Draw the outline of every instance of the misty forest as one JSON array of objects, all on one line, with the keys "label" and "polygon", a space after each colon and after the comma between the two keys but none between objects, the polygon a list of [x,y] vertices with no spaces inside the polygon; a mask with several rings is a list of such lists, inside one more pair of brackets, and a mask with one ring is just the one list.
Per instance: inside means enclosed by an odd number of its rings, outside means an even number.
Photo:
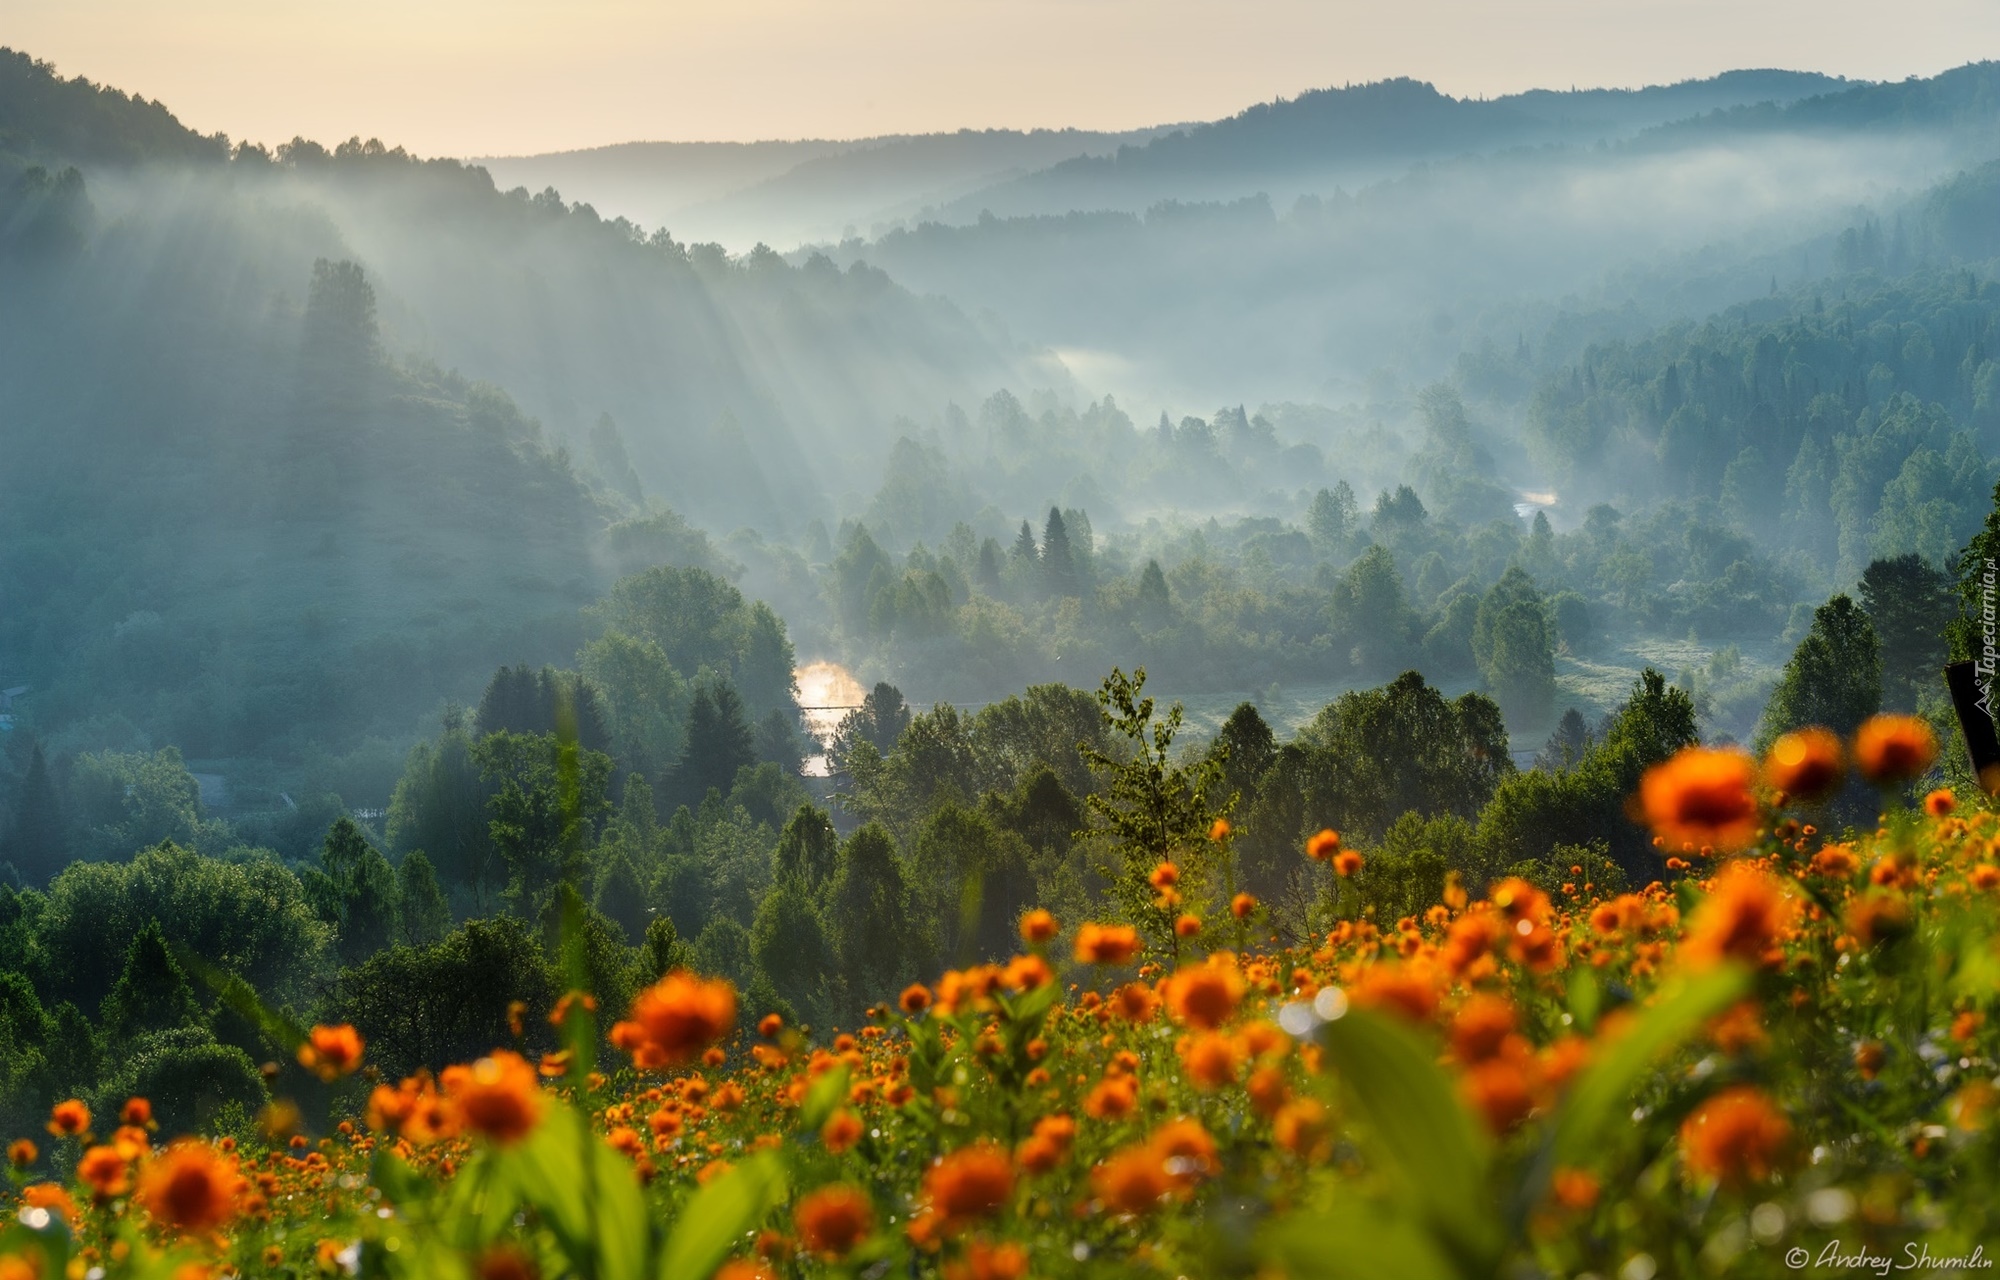
[{"label": "misty forest", "polygon": [[[732,144],[636,143],[542,156],[419,158],[387,138],[254,143],[194,132],[161,104],[0,49],[0,1138],[15,1138],[0,1278],[67,1214],[78,1259],[213,1265],[195,1274],[759,1277],[1770,1275],[1786,1241],[1979,1239],[2000,1221],[1995,1072],[1994,815],[1940,672],[1989,646],[2000,529],[2000,63],[1890,83],[1752,70],[1671,85],[1458,99],[1407,78],[1312,91],[1201,124]],[[1653,1045],[1602,1097],[1645,1099],[1596,1166],[1568,1075]],[[206,1221],[160,1187],[220,1153],[261,1207]],[[632,1256],[559,1183],[600,1168],[590,1133],[632,1192]],[[1429,1173],[1409,1144],[1442,1144],[1502,1183],[1488,1236],[1457,1173]],[[1731,827],[1709,774],[1757,762],[1756,817]],[[1370,1080],[1410,1107],[1473,1117],[1403,1136]],[[1668,983],[1709,940],[1745,965]],[[1827,749],[1857,772],[1825,778],[1783,761]],[[510,1136],[494,1097],[536,1114]]]}]

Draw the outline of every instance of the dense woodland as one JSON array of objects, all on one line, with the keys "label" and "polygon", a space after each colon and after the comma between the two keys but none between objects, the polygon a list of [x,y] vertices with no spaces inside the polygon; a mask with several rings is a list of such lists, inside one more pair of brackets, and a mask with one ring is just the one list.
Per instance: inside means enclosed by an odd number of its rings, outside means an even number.
[{"label": "dense woodland", "polygon": [[[1591,292],[1496,306],[1561,232],[1490,225],[1465,253],[1526,237],[1517,261],[1444,296],[1437,263],[1385,273],[1381,315],[1347,308],[1300,347],[1271,351],[1358,395],[1259,394],[1258,362],[1231,369],[1237,404],[1140,416],[1036,346],[1074,339],[1007,297],[1049,283],[1118,300],[1076,323],[1146,335],[1201,306],[1254,346],[1386,227],[1491,182],[1518,198],[1596,165],[1624,180],[1665,155],[1802,134],[1957,158],[1989,111],[1990,67],[1701,116],[1598,152],[1497,128],[1495,149],[1410,171],[1409,161],[1480,145],[1494,117],[1403,83],[1340,126],[1391,178],[1275,208],[1266,194],[905,226],[865,242],[735,255],[376,143],[258,145],[193,135],[167,109],[0,54],[0,686],[24,685],[0,749],[0,1118],[24,1132],[52,1099],[150,1097],[168,1126],[242,1128],[268,1097],[259,1028],[210,981],[231,974],[302,1019],[359,1026],[387,1077],[483,1053],[515,1000],[545,1011],[562,988],[555,939],[580,919],[592,990],[611,1009],[673,967],[731,978],[755,1010],[830,1029],[942,966],[1006,957],[1025,907],[1173,929],[1133,874],[1233,823],[1228,857],[1189,866],[1190,902],[1254,892],[1286,940],[1416,913],[1456,881],[1645,886],[1664,868],[1625,806],[1643,771],[1695,741],[1759,743],[1807,723],[1847,732],[1885,707],[1949,724],[1935,673],[1977,606],[1977,568],[2000,548],[2000,295],[1994,166],[1954,168],[1875,208],[1778,209],[1682,290],[1683,258],[1637,266]],[[1332,99],[1167,138],[1057,175],[1153,183],[1250,131],[1283,156]],[[873,688],[825,744],[802,733],[794,671],[808,658],[839,660]],[[1366,859],[1349,882],[1299,852],[1328,826]],[[1329,357],[1356,322],[1408,361]],[[1402,138],[1405,98],[1466,124]],[[1150,846],[1134,842],[1138,797],[1168,815]],[[1833,820],[1872,822],[1871,795],[1837,797]],[[1177,697],[1234,709],[1184,723]]]}]

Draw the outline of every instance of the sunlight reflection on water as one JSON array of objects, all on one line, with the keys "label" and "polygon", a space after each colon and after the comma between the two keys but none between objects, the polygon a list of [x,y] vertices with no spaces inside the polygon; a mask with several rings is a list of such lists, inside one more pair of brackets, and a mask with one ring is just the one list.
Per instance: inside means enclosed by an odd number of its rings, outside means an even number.
[{"label": "sunlight reflection on water", "polygon": [[802,768],[805,777],[829,777],[830,766],[826,751],[841,719],[864,700],[865,690],[846,668],[832,661],[820,660],[797,667],[795,672],[804,727],[820,744],[821,751],[806,758]]}]

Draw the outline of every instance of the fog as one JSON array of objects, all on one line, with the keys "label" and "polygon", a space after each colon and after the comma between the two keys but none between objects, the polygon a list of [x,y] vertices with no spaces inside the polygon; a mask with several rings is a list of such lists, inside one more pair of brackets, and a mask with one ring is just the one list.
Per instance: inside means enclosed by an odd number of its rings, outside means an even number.
[{"label": "fog", "polygon": [[403,749],[507,662],[574,666],[604,626],[594,604],[625,575],[663,564],[699,567],[774,609],[803,669],[902,684],[912,701],[986,702],[1041,679],[1091,686],[1113,665],[1144,663],[1199,708],[1249,698],[1288,708],[1416,666],[1452,689],[1493,686],[1472,628],[1526,577],[1547,612],[1548,686],[1505,709],[1530,748],[1567,704],[1602,712],[1648,663],[1702,688],[1715,732],[1743,736],[1811,608],[1877,557],[1912,552],[1942,566],[1981,516],[2000,431],[2000,303],[1990,295],[1988,67],[1895,87],[1764,72],[1665,90],[1459,102],[1407,82],[1268,105],[1219,124],[1110,135],[998,133],[717,147],[633,147],[477,164],[417,160],[382,142],[239,149],[167,130],[177,150],[77,152],[74,184],[57,182],[60,148],[12,157],[0,378],[11,477],[0,678],[34,684],[36,732],[69,750],[168,743],[279,782],[310,776],[380,800]]}]

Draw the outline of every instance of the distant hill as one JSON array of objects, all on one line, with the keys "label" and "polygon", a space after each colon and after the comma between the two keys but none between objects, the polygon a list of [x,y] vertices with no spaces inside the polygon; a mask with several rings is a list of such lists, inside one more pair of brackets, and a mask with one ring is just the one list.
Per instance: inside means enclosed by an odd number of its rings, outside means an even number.
[{"label": "distant hill", "polygon": [[1397,79],[1307,92],[1295,98],[1258,104],[1223,120],[1172,131],[1106,156],[1072,159],[997,187],[969,194],[945,211],[957,221],[988,212],[1000,216],[1100,209],[1138,211],[1162,199],[1217,200],[1268,190],[1274,197],[1341,183],[1350,186],[1392,175],[1418,161],[1510,147],[1620,140],[1667,122],[1760,103],[1787,104],[1846,86],[1846,81],[1813,73],[1755,70],[1643,89],[1539,90],[1493,99],[1456,99],[1419,80]]},{"label": "distant hill", "polygon": [[739,250],[761,241],[784,249],[803,241],[879,236],[893,225],[931,217],[970,222],[983,211],[1000,215],[1057,215],[1076,210],[1119,209],[1136,212],[1161,199],[1205,200],[1248,194],[1261,184],[1291,187],[1306,179],[1355,183],[1398,171],[1417,159],[1506,146],[1619,139],[1664,123],[1765,102],[1784,104],[1847,87],[1840,78],[1802,72],[1742,69],[1706,79],[1638,89],[1537,90],[1492,100],[1456,99],[1409,78],[1312,91],[1288,100],[1259,104],[1221,121],[1118,132],[992,130],[863,139],[850,142],[629,143],[582,151],[480,160],[502,186],[555,187],[605,212],[669,227],[683,240],[717,240]]},{"label": "distant hill", "polygon": [[164,104],[129,95],[79,77],[64,79],[51,66],[15,49],[0,47],[0,163],[12,169],[47,161],[123,163],[151,160],[218,162],[228,157],[228,140],[220,135],[203,136],[181,125]]},{"label": "distant hill", "polygon": [[805,240],[879,234],[882,220],[907,217],[982,189],[1075,157],[1099,155],[1144,142],[1166,131],[1166,127],[1118,133],[1071,130],[971,130],[925,135],[893,135],[842,142],[824,140],[742,143],[637,142],[580,151],[478,160],[502,186],[557,187],[605,212],[668,228],[688,241],[716,240],[740,251],[760,241],[785,249]]}]

